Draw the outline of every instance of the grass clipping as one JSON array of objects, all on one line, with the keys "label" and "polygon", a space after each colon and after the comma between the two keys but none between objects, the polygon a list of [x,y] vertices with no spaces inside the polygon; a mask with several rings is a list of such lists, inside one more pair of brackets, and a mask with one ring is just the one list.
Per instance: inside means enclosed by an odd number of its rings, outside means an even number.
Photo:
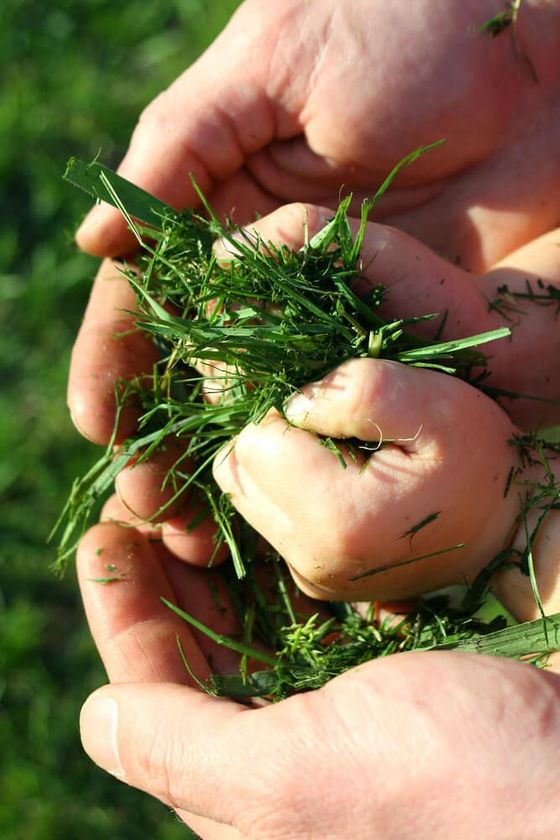
[{"label": "grass clipping", "polygon": [[[348,216],[351,197],[344,198],[330,221],[297,252],[265,242],[221,223],[200,195],[206,214],[179,213],[96,162],[87,164],[71,159],[64,178],[96,198],[120,208],[141,248],[133,269],[125,270],[138,298],[137,326],[151,335],[162,353],[148,386],[145,379],[118,384],[117,404],[134,399],[143,406],[136,437],[123,443],[115,454],[112,443],[91,471],[75,483],[58,526],[61,532],[59,562],[64,564],[90,520],[99,501],[111,490],[116,475],[131,459],[146,460],[171,435],[185,440],[186,450],[165,479],[176,491],[168,505],[186,491],[198,497],[217,522],[216,550],[226,542],[233,562],[222,571],[243,627],[242,642],[220,636],[170,603],[169,607],[218,642],[241,654],[240,675],[214,677],[207,691],[241,697],[256,695],[278,700],[296,691],[315,688],[351,667],[375,657],[406,650],[455,648],[537,660],[558,647],[556,616],[518,627],[488,593],[488,574],[471,585],[422,599],[410,613],[397,621],[376,619],[373,607],[361,617],[346,604],[330,605],[331,616],[297,614],[277,555],[272,552],[255,563],[258,539],[212,480],[211,465],[216,452],[249,422],[258,423],[273,406],[281,412],[286,400],[305,383],[319,379],[350,357],[381,357],[472,379],[473,369],[480,375],[485,359],[478,346],[509,335],[506,328],[454,341],[428,340],[413,333],[416,322],[437,318],[440,313],[427,313],[421,318],[386,320],[378,312],[386,294],[382,286],[373,287],[365,297],[358,297],[352,289],[360,274],[360,256],[368,215],[400,170],[432,147],[423,147],[400,161],[371,200],[363,201],[358,233],[351,232]],[[219,264],[211,245],[219,236],[236,256],[231,263]],[[266,562],[277,583],[264,594],[254,569]],[[203,399],[209,380],[222,395],[213,403]],[[251,660],[267,666],[259,672],[248,666]],[[337,441],[322,441],[337,454]],[[195,465],[187,473],[185,462]]]}]

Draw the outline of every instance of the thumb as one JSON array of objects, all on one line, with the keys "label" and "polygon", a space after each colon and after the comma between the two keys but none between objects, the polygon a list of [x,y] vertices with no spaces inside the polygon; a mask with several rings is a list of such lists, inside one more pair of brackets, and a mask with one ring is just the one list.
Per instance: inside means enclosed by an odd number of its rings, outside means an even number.
[{"label": "thumb", "polygon": [[[208,195],[216,183],[226,180],[242,167],[247,157],[267,144],[275,134],[275,117],[266,92],[270,45],[269,37],[259,37],[257,15],[249,16],[245,3],[204,55],[144,110],[134,131],[129,148],[118,170],[122,176],[178,209],[199,203],[189,176],[193,175],[203,192]],[[120,212],[104,203],[93,208],[78,231],[77,242],[81,249],[99,256],[112,256],[124,253],[136,244]],[[289,136],[298,130],[288,119],[284,128]],[[251,55],[250,72],[247,67],[247,54]]]},{"label": "thumb", "polygon": [[335,439],[357,438],[363,441],[396,442],[409,452],[426,451],[436,442],[438,450],[448,441],[464,438],[469,431],[473,436],[481,428],[493,426],[493,431],[502,433],[505,447],[512,427],[502,410],[483,394],[460,380],[438,372],[412,367],[399,363],[381,359],[360,358],[345,362],[320,381],[305,386],[287,402],[283,412],[290,423],[308,431]]},{"label": "thumb", "polygon": [[93,693],[83,706],[80,719],[81,738],[85,751],[103,769],[129,784],[156,797],[172,807],[230,824],[235,823],[238,803],[247,804],[253,786],[246,772],[235,772],[235,763],[248,767],[247,744],[254,754],[255,745],[244,739],[243,719],[247,710],[234,703],[213,698],[197,690],[175,684],[117,683],[102,688]]}]

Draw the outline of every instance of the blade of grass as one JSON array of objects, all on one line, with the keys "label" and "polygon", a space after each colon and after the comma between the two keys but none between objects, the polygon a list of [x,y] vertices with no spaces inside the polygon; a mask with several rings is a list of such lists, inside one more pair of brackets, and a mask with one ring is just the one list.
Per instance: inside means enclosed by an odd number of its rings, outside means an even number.
[{"label": "blade of grass", "polygon": [[144,222],[157,229],[161,227],[162,217],[179,217],[179,213],[175,209],[133,184],[102,164],[96,161],[88,164],[73,157],[68,161],[63,179],[84,191],[96,200],[106,202],[118,207],[115,198],[116,194],[131,217]]}]

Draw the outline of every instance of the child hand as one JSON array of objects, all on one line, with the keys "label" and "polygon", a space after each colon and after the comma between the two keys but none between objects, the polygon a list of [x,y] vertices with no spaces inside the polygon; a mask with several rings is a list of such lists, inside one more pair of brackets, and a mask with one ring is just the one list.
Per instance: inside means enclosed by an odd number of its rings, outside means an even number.
[{"label": "child hand", "polygon": [[[319,382],[307,386],[285,406],[291,426],[276,412],[272,412],[258,425],[250,425],[215,458],[214,477],[239,511],[285,558],[298,585],[312,597],[335,600],[392,600],[411,597],[449,584],[473,580],[480,569],[511,540],[519,508],[518,489],[514,486],[506,493],[510,471],[518,465],[518,453],[508,442],[516,432],[510,420],[494,402],[462,381],[439,373],[381,360],[363,359],[348,361]],[[356,440],[369,443],[367,451],[355,444]]]}]

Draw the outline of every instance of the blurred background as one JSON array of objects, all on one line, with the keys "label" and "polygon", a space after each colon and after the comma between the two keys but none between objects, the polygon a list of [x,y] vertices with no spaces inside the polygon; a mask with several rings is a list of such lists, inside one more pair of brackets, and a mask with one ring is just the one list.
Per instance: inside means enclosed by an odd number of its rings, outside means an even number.
[{"label": "blurred background", "polygon": [[167,809],[140,793],[122,786],[93,766],[81,751],[78,733],[78,711],[87,694],[106,680],[85,625],[72,567],[61,581],[50,570],[55,551],[45,543],[72,483],[98,456],[93,446],[82,441],[70,423],[65,404],[65,385],[70,351],[97,262],[75,251],[72,234],[89,206],[87,197],[60,180],[70,155],[90,160],[100,153],[103,163],[118,164],[140,110],[203,50],[225,23],[240,0],[127,0],[123,4],[108,0],[2,0],[0,19],[0,717],[0,840],[55,840],[62,837],[170,840],[188,835]]}]

